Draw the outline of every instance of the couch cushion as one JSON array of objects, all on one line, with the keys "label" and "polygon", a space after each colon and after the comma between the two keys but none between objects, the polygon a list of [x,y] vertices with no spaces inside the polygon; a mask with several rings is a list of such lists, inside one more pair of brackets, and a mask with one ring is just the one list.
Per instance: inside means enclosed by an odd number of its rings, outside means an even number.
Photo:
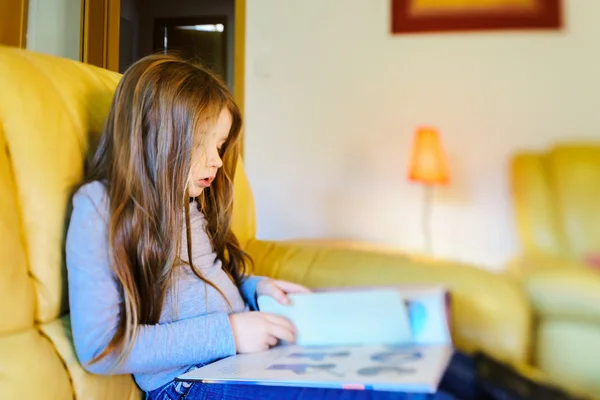
[{"label": "couch cushion", "polygon": [[563,234],[557,207],[552,196],[552,185],[550,181],[547,165],[547,160],[545,155],[526,153],[518,153],[512,160],[511,167],[511,194],[513,198],[515,215],[519,238],[523,245],[524,251],[529,254],[545,253],[555,256],[568,256],[568,249],[564,241]]},{"label": "couch cushion", "polygon": [[[72,61],[0,46],[0,85],[3,94],[0,98],[0,121],[6,140],[5,149],[10,152],[13,176],[15,184],[21,229],[10,228],[10,233],[24,242],[29,269],[34,282],[37,300],[35,320],[43,322],[52,321],[67,310],[66,273],[63,266],[63,246],[67,214],[71,187],[81,179],[90,138],[97,137],[102,128],[119,75],[87,65],[76,63]],[[10,211],[15,212],[14,206]]]},{"label": "couch cushion", "polygon": [[33,326],[34,302],[32,287],[28,274],[27,262],[23,238],[21,234],[19,215],[19,208],[17,204],[13,173],[10,161],[10,154],[0,125],[0,187],[2,191],[0,198],[0,327],[0,336],[12,332],[22,331]]},{"label": "couch cushion", "polygon": [[97,400],[111,399],[128,400],[140,399],[142,394],[132,379],[131,375],[103,376],[90,374],[84,370],[77,359],[73,344],[70,320],[68,314],[62,318],[40,326],[41,330],[53,343],[67,369],[73,384],[76,399]]},{"label": "couch cushion", "polygon": [[32,328],[16,334],[0,336],[0,392],[2,399],[73,399],[71,386],[68,375],[62,363],[50,341],[36,330]]},{"label": "couch cushion", "polygon": [[557,209],[566,242],[568,246],[572,257],[581,260],[591,253],[600,251],[600,145],[564,145],[554,149],[548,156],[550,179],[553,185],[552,195]]},{"label": "couch cushion", "polygon": [[542,370],[556,383],[571,386],[583,391],[592,391],[597,399],[600,394],[600,382],[599,378],[600,364],[600,333],[597,324],[565,319],[547,319],[541,321],[538,330],[536,364]]}]

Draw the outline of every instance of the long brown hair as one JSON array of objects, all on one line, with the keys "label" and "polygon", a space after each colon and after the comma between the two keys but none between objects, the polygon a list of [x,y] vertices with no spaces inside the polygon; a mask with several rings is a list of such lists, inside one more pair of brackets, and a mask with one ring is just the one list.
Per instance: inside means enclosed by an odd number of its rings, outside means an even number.
[{"label": "long brown hair", "polygon": [[167,291],[171,285],[173,268],[184,263],[179,257],[182,231],[186,229],[188,237],[188,264],[199,279],[216,288],[192,265],[189,214],[190,200],[187,191],[194,137],[210,130],[223,109],[231,114],[232,124],[228,138],[220,151],[223,163],[213,182],[195,202],[207,219],[206,231],[226,272],[239,287],[245,277],[245,266],[250,260],[241,248],[230,226],[233,200],[233,179],[239,152],[239,138],[242,121],[241,114],[225,84],[211,72],[201,66],[170,55],[152,55],[139,60],[126,71],[116,89],[106,123],[86,181],[101,181],[106,185],[110,217],[108,229],[109,257],[123,295],[118,327],[110,343],[92,362],[97,361],[116,351],[117,364],[125,359],[130,350],[140,324],[156,324],[159,320]]}]

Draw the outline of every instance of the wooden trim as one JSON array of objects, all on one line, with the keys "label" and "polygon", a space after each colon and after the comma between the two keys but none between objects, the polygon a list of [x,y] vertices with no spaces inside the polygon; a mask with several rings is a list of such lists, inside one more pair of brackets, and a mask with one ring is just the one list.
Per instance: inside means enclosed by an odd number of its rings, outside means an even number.
[{"label": "wooden trim", "polygon": [[104,46],[105,28],[105,0],[85,0],[84,35],[83,58],[83,62],[105,68]]},{"label": "wooden trim", "polygon": [[81,58],[83,62],[114,71],[119,71],[119,38],[120,16],[120,0],[84,0],[83,10],[84,14],[82,19],[83,23],[82,57]]},{"label": "wooden trim", "polygon": [[0,0],[0,44],[3,45],[26,48],[27,21],[28,19],[28,0]]},{"label": "wooden trim", "polygon": [[103,36],[104,34],[102,50],[103,65],[106,66],[107,62],[107,48],[108,26],[109,20],[108,15],[109,1],[104,0],[102,6],[103,4]]},{"label": "wooden trim", "polygon": [[87,9],[88,5],[88,0],[81,0],[81,6],[80,29],[80,61],[84,63],[88,61],[86,61],[87,56],[86,51],[88,45],[87,22],[87,17],[88,13]]},{"label": "wooden trim", "polygon": [[[235,0],[234,25],[234,78],[233,87],[235,100],[244,118],[245,115],[244,111],[245,101],[245,65],[246,23],[246,0]],[[243,128],[242,131],[241,147],[240,152],[243,157],[244,151],[244,139]]]},{"label": "wooden trim", "polygon": [[26,48],[28,23],[29,4],[28,0],[22,0],[21,3],[20,27],[21,34],[20,35],[20,48]]},{"label": "wooden trim", "polygon": [[106,27],[107,36],[106,41],[106,69],[117,72],[119,71],[119,54],[120,32],[120,0],[107,0],[107,9],[106,14],[107,18]]},{"label": "wooden trim", "polygon": [[86,0],[81,0],[80,22],[80,40],[79,57],[79,61],[83,62],[84,56],[84,51],[85,45],[84,47],[85,33],[85,18],[86,14],[85,10],[86,4]]}]

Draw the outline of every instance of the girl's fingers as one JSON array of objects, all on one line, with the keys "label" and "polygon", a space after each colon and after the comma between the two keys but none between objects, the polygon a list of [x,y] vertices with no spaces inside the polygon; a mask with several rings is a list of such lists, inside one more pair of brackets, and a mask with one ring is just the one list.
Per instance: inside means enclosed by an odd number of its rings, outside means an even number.
[{"label": "girl's fingers", "polygon": [[279,304],[286,305],[290,304],[290,301],[285,292],[285,291],[280,288],[277,284],[273,282],[269,285],[268,289],[268,293],[266,293],[276,300]]},{"label": "girl's fingers", "polygon": [[282,290],[285,292],[290,293],[310,293],[309,289],[301,285],[291,282],[279,280],[274,280],[275,284]]},{"label": "girl's fingers", "polygon": [[290,343],[295,342],[295,332],[291,329],[282,325],[276,324],[271,324],[269,328],[269,334],[277,338],[277,339],[286,341]]},{"label": "girl's fingers", "polygon": [[272,347],[277,345],[278,344],[278,340],[277,337],[273,336],[274,335],[269,335],[267,340],[267,344]]},{"label": "girl's fingers", "polygon": [[273,314],[265,313],[265,317],[269,325],[275,325],[280,326],[285,329],[295,332],[295,327],[292,322],[288,319],[282,316],[275,314]]}]

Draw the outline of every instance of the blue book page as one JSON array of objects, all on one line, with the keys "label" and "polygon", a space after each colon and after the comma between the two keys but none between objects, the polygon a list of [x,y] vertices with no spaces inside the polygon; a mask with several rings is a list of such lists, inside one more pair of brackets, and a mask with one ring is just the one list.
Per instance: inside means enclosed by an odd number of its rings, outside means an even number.
[{"label": "blue book page", "polygon": [[405,344],[414,342],[406,301],[398,290],[383,290],[324,292],[307,294],[289,295],[292,305],[281,305],[271,298],[262,296],[257,299],[260,311],[281,315],[291,320],[298,332],[296,344],[303,346],[338,346],[360,344]]},{"label": "blue book page", "polygon": [[451,299],[447,288],[441,285],[393,285],[395,286],[363,287],[344,287],[322,288],[316,289],[316,293],[331,292],[361,292],[370,291],[393,290],[399,291],[403,297],[407,310],[414,344],[452,344],[452,339],[451,334],[450,307]]}]

